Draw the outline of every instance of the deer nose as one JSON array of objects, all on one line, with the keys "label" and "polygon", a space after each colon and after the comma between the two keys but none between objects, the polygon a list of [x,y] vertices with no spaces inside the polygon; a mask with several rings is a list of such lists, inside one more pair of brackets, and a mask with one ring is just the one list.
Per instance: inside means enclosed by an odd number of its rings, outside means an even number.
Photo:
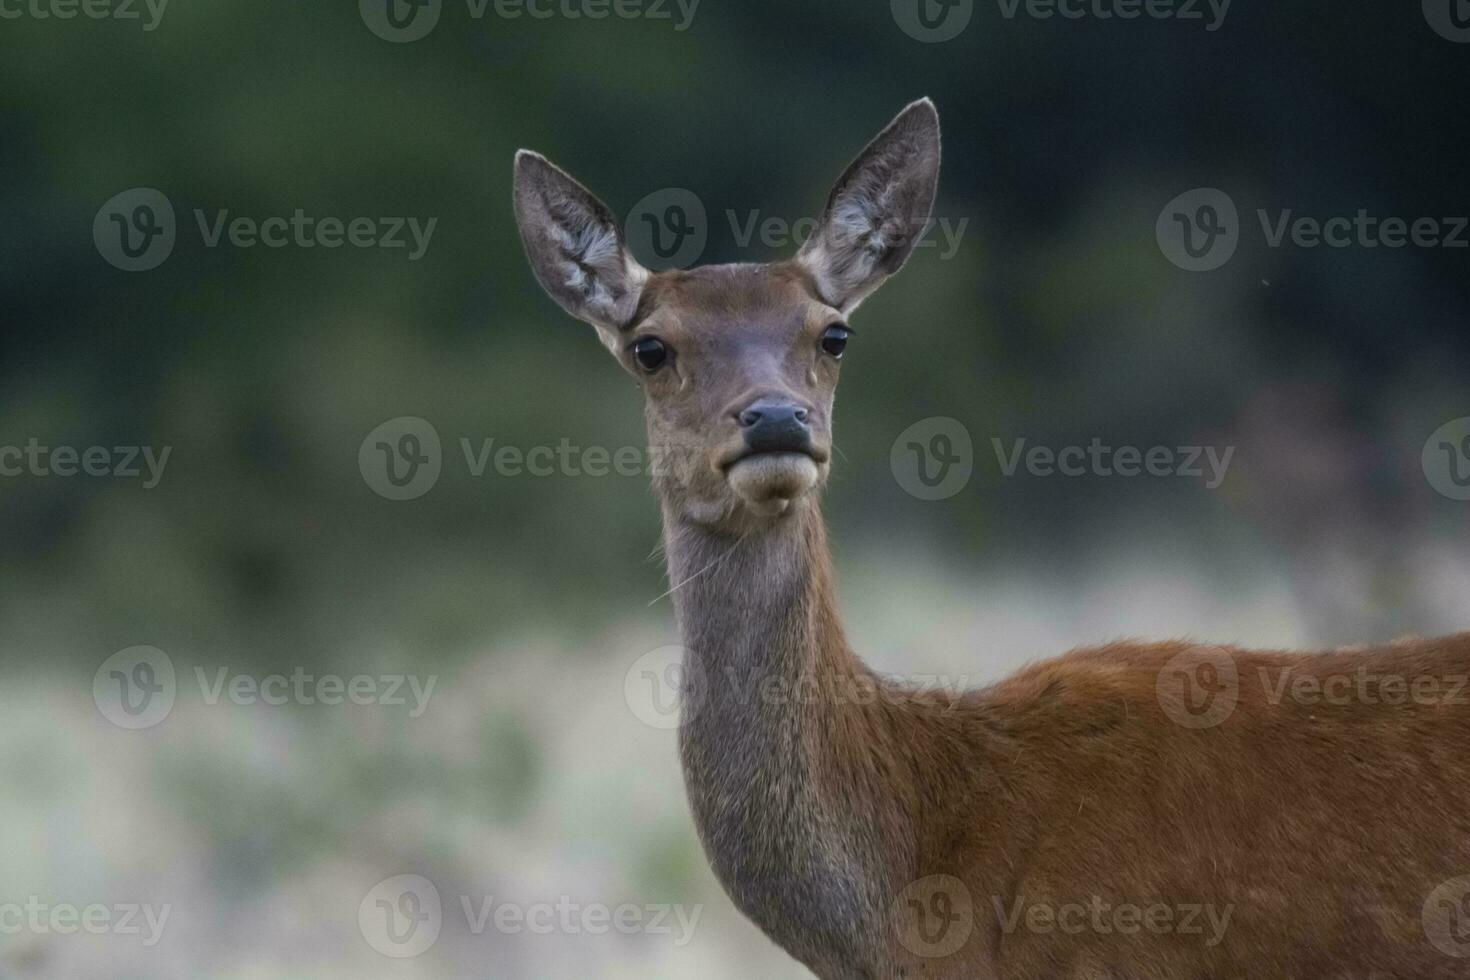
[{"label": "deer nose", "polygon": [[769,398],[760,398],[738,413],[737,418],[743,430],[747,448],[752,452],[811,452],[811,431],[808,424],[810,410],[797,404]]}]

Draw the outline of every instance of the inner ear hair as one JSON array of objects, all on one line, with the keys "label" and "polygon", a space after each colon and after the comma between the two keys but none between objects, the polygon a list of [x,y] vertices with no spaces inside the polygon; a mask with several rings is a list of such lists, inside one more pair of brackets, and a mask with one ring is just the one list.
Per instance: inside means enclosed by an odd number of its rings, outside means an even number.
[{"label": "inner ear hair", "polygon": [[904,265],[930,216],[937,188],[941,153],[939,119],[933,103],[926,97],[905,108],[851,163],[832,190],[817,229],[798,253],[797,258],[810,272],[823,299],[846,314]]},{"label": "inner ear hair", "polygon": [[617,352],[620,332],[634,319],[647,272],[628,252],[619,224],[610,209],[580,183],[540,155],[523,149],[515,157],[514,208],[520,233],[531,268],[544,289],[568,313],[597,327],[605,344]]}]

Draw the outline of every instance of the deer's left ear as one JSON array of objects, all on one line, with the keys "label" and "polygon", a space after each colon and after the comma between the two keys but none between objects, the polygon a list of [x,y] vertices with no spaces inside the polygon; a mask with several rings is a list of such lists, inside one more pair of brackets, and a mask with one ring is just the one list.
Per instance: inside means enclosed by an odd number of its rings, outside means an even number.
[{"label": "deer's left ear", "polygon": [[797,259],[813,276],[825,302],[848,313],[904,264],[929,219],[937,187],[940,163],[940,130],[937,110],[927,97],[906,107],[869,145],[848,168],[833,189],[817,229],[798,252]]},{"label": "deer's left ear", "polygon": [[523,149],[516,155],[514,179],[514,210],[528,260],[543,288],[570,314],[596,327],[605,344],[617,353],[620,345],[620,331],[627,326],[635,314],[648,273],[628,252],[618,223],[610,210],[580,183],[538,154]]}]

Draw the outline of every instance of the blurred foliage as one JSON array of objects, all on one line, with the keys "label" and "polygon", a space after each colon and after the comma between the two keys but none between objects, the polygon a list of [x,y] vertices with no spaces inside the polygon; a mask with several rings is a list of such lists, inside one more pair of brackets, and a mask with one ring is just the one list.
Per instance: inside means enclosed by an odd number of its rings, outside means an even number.
[{"label": "blurred foliage", "polygon": [[[718,899],[683,809],[670,733],[646,730],[621,701],[621,674],[633,655],[674,639],[657,545],[657,513],[644,477],[473,477],[459,445],[641,447],[641,397],[591,335],[542,295],[525,264],[509,207],[512,153],[531,146],[577,175],[621,214],[662,187],[694,190],[711,216],[704,261],[767,261],[785,252],[737,242],[726,213],[797,220],[815,213],[847,161],[902,105],[926,93],[939,104],[947,147],[937,215],[966,231],[953,258],[924,250],[859,312],[839,403],[837,460],[827,506],[855,629],[895,663],[987,670],[1118,622],[1336,641],[1448,621],[1470,579],[1434,547],[1464,548],[1466,509],[1431,493],[1418,467],[1424,437],[1466,407],[1469,293],[1465,250],[1268,249],[1254,214],[1463,216],[1470,48],[1435,37],[1414,4],[1234,4],[1221,30],[1178,21],[1008,20],[986,2],[955,41],[922,45],[897,28],[888,0],[703,0],[686,32],[665,20],[473,19],[454,1],[426,39],[391,45],[367,30],[355,3],[172,2],[156,31],[118,20],[0,18],[0,445],[173,447],[158,488],[116,478],[0,477],[1,814],[7,886],[86,895],[149,887],[199,914],[147,976],[365,976],[351,915],[361,882],[412,867],[466,890],[708,901],[713,923],[689,951],[636,946],[678,975],[771,975],[790,966]],[[345,712],[210,710],[193,698],[145,740],[116,737],[85,696],[99,661],[137,642],[164,648],[188,685],[194,669],[444,672],[443,703],[421,723]],[[1003,478],[990,439],[1048,445],[1234,445],[1230,481]],[[429,250],[204,247],[194,211],[208,215],[437,218]],[[1224,269],[1196,275],[1166,262],[1153,234],[1163,204],[1191,187],[1221,187],[1239,203],[1246,240]],[[930,504],[905,495],[888,469],[895,436],[929,415],[961,419],[976,442],[976,477],[956,498]],[[426,417],[443,438],[444,473],[427,497],[395,503],[375,495],[357,470],[359,444],[386,418]],[[161,189],[179,215],[178,245],[159,269],[128,274],[105,263],[91,239],[98,207],[133,186]],[[456,938],[419,975],[592,975],[657,975],[620,945],[590,968],[564,937],[532,948]],[[64,963],[75,945],[1,950],[0,963]]]},{"label": "blurred foliage", "polygon": [[[547,152],[620,211],[660,186],[692,188],[712,214],[707,262],[774,258],[732,240],[723,212],[811,215],[845,162],[907,100],[932,94],[943,112],[947,154],[938,214],[969,225],[956,258],[923,252],[857,316],[863,332],[844,380],[831,514],[846,535],[927,534],[959,555],[1022,540],[1042,556],[1123,507],[1158,506],[1207,525],[1223,505],[1187,483],[1003,482],[988,465],[959,499],[921,506],[886,477],[887,449],[897,432],[925,415],[954,415],[972,428],[983,464],[990,437],[1169,444],[1228,426],[1252,390],[1285,382],[1328,385],[1367,430],[1387,425],[1386,394],[1412,389],[1426,420],[1448,418],[1467,355],[1465,253],[1269,250],[1249,235],[1238,259],[1212,275],[1185,274],[1162,260],[1151,235],[1158,207],[1188,186],[1224,186],[1242,205],[1313,213],[1452,214],[1467,208],[1457,169],[1470,112],[1459,93],[1470,52],[1434,36],[1414,11],[1379,5],[1234,8],[1218,33],[1178,21],[1010,21],[983,3],[966,33],[943,45],[919,44],[897,29],[886,3],[703,2],[687,32],[664,20],[475,20],[453,2],[427,39],[390,45],[367,31],[353,4],[173,4],[155,31],[119,21],[8,19],[0,36],[3,186],[0,190],[0,442],[173,445],[172,469],[158,490],[100,479],[0,480],[0,604],[22,650],[87,659],[138,634],[271,663],[373,643],[401,644],[430,660],[531,618],[579,629],[660,591],[656,515],[640,479],[470,478],[457,451],[459,437],[520,445],[640,445],[639,398],[589,336],[541,295],[524,265],[508,206],[511,153],[523,144]],[[379,249],[203,248],[192,209],[254,215],[438,217],[426,257]],[[445,439],[446,474],[428,498],[398,505],[372,495],[353,465],[359,440],[385,417],[426,416]],[[100,262],[88,230],[101,202],[133,185],[163,189],[180,215],[179,245],[161,269],[129,275]]]}]

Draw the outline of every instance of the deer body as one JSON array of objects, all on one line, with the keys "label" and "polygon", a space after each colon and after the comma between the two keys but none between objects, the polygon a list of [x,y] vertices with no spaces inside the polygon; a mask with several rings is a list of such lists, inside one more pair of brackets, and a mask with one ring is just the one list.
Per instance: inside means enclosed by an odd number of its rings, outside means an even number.
[{"label": "deer body", "polygon": [[516,212],[533,270],[562,306],[597,327],[606,344],[646,389],[650,443],[668,454],[655,476],[676,613],[687,654],[679,746],[692,814],[713,870],[736,905],[774,940],[822,978],[982,978],[988,980],[1431,980],[1470,977],[1470,633],[1374,651],[1300,655],[1171,644],[1116,644],[1037,664],[990,688],[961,695],[913,691],[872,673],[850,649],[841,627],[817,491],[829,467],[832,399],[850,311],[903,262],[930,209],[938,168],[938,121],[928,102],[907,108],[842,175],[814,236],[792,262],[650,273],[630,258],[610,212],[573,180],[533,154],[517,157]]},{"label": "deer body", "polygon": [[[1449,957],[1425,938],[1422,915],[1436,885],[1470,873],[1470,791],[1460,746],[1470,746],[1470,664],[1470,635],[1370,651],[1302,655],[1223,650],[1239,671],[1232,715],[1216,727],[1182,728],[1159,704],[1158,677],[1190,644],[1113,645],[1042,663],[988,689],[960,697],[906,692],[869,672],[849,651],[834,612],[820,516],[813,510],[752,548],[749,543],[675,595],[695,690],[687,696],[681,748],[692,809],[712,865],[739,908],[820,977],[1055,978],[1059,980],[1302,980],[1313,978],[1434,980],[1470,976],[1470,961]],[[731,543],[673,527],[667,545],[674,582],[715,561]],[[1435,678],[1442,707],[1409,704],[1413,693],[1382,678]],[[958,880],[906,896],[905,886],[933,875]],[[941,956],[946,932],[967,937],[956,954]],[[905,912],[919,916],[907,947],[902,939]],[[1353,703],[1343,704],[1343,678],[1354,686]]]}]

